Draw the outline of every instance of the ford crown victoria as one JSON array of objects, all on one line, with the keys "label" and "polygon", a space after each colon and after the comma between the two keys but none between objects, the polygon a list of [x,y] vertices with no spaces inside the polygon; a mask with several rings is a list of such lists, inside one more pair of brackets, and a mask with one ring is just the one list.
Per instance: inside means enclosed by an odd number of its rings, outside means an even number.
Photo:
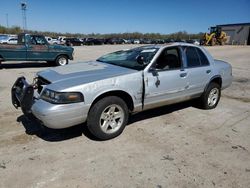
[{"label": "ford crown victoria", "polygon": [[35,78],[33,84],[29,84],[24,77],[18,78],[12,89],[12,100],[13,104],[16,108],[20,107],[26,115],[31,113],[46,126],[55,129],[59,129],[68,127],[85,122],[93,135],[102,140],[110,139],[119,135],[124,129],[128,121],[129,114],[183,101],[194,99],[205,109],[212,109],[216,107],[220,99],[221,90],[229,86],[232,81],[232,68],[230,64],[219,60],[215,60],[204,48],[190,44],[182,43],[172,43],[174,44],[145,46],[119,51],[105,55],[95,61],[76,63],[70,65],[48,69],[37,73]]}]

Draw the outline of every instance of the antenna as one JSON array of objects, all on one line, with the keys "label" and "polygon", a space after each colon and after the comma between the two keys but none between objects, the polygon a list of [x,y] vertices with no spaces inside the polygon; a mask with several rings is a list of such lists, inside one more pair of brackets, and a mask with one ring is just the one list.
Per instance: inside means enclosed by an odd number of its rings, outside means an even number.
[{"label": "antenna", "polygon": [[27,29],[26,13],[27,7],[27,3],[25,2],[21,2],[22,17],[23,21],[23,31],[24,33]]}]

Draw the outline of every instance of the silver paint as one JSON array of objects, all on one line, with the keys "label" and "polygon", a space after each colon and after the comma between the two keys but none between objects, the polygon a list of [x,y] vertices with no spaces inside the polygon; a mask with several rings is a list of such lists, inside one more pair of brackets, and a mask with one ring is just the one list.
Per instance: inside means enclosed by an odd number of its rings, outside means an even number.
[{"label": "silver paint", "polygon": [[[84,96],[84,102],[64,105],[57,105],[48,103],[38,98],[32,107],[32,111],[35,116],[43,122],[46,126],[54,128],[62,128],[67,127],[87,121],[88,112],[93,103],[99,96],[108,92],[119,91],[127,93],[132,99],[134,108],[131,113],[133,113],[156,107],[183,101],[200,96],[209,82],[214,76],[218,76],[222,78],[222,89],[228,87],[232,81],[232,69],[231,65],[225,62],[214,60],[208,52],[203,48],[198,46],[206,55],[211,65],[202,67],[176,70],[157,71],[156,75],[151,72],[150,68],[157,58],[165,48],[176,46],[193,46],[193,45],[181,43],[173,43],[175,44],[156,46],[160,48],[150,63],[146,66],[144,70],[139,71],[99,62],[95,61],[89,62],[77,63],[60,67],[54,68],[39,72],[39,75],[52,83],[43,87],[60,92],[81,92]],[[182,54],[181,59],[186,66],[186,59]],[[186,77],[180,77],[181,73],[186,73]],[[212,71],[208,74],[205,73],[208,69]],[[145,88],[143,88],[143,81],[145,84]],[[141,95],[145,92],[144,97]]]}]

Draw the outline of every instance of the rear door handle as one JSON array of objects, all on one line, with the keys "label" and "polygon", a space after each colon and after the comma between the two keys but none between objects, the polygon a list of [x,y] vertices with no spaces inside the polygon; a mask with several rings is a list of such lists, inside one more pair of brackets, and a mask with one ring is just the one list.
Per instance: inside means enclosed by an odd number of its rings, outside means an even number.
[{"label": "rear door handle", "polygon": [[187,73],[182,73],[181,72],[180,77],[186,77],[187,75]]},{"label": "rear door handle", "polygon": [[211,73],[211,70],[207,70],[206,73],[209,74]]}]

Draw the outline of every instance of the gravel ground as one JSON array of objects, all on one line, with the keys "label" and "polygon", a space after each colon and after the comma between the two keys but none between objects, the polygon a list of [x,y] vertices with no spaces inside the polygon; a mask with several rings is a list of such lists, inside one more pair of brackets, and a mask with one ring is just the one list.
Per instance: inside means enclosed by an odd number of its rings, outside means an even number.
[{"label": "gravel ground", "polygon": [[[31,81],[36,72],[47,68],[47,64],[42,62],[4,62],[0,71],[0,187],[6,188],[17,187],[81,187],[85,188],[92,187],[118,187],[153,187],[157,188],[172,187],[236,187],[249,187],[250,183],[250,71],[250,47],[240,46],[206,47],[215,58],[225,60],[232,64],[234,79],[231,87],[223,91],[221,101],[215,110],[201,110],[194,107],[188,102],[156,109],[137,114],[131,117],[129,124],[120,137],[107,141],[96,141],[89,133],[85,125],[79,125],[68,129],[58,130],[46,129],[36,122],[28,120],[21,112],[12,106],[10,96],[10,88],[18,76],[24,75]],[[94,59],[108,52],[131,47],[130,45],[105,45],[103,46],[89,46],[75,47],[75,59],[72,63]]]}]

